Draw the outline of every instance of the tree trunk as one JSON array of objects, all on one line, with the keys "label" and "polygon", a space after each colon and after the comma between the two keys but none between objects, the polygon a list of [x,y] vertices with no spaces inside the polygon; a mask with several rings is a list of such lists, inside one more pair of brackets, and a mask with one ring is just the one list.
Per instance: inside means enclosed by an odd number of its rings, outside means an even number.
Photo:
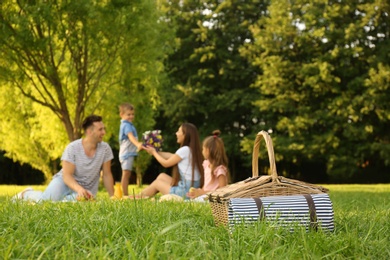
[{"label": "tree trunk", "polygon": [[138,171],[137,170],[136,177],[137,175],[136,181],[137,187],[142,187],[142,177],[143,177],[141,173]]}]

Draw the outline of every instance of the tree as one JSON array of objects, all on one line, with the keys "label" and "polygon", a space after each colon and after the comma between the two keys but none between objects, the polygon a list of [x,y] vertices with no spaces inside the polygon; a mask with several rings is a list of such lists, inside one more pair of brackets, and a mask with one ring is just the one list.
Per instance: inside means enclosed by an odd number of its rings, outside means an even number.
[{"label": "tree", "polygon": [[268,10],[268,15],[263,17],[251,28],[255,41],[248,44],[242,51],[254,65],[259,67],[262,72],[258,77],[254,85],[261,94],[255,103],[264,116],[265,125],[273,131],[278,160],[300,165],[311,161],[324,162],[329,174],[344,180],[353,176],[369,181],[370,179],[361,175],[369,169],[376,169],[389,165],[389,135],[387,130],[389,125],[389,97],[386,93],[389,89],[389,22],[390,4],[385,1],[328,1],[316,0],[309,3],[305,1],[273,1]]},{"label": "tree", "polygon": [[176,129],[181,122],[186,121],[194,123],[199,129],[202,137],[211,134],[212,130],[220,129],[229,155],[230,167],[234,179],[244,179],[251,172],[242,172],[250,167],[239,168],[243,161],[249,164],[251,158],[247,154],[243,155],[240,149],[240,140],[250,132],[263,130],[258,128],[257,121],[259,117],[255,111],[252,103],[256,98],[258,94],[257,90],[250,87],[258,73],[258,69],[250,64],[240,53],[240,48],[245,42],[254,40],[248,27],[258,20],[266,11],[267,1],[229,1],[167,1],[167,16],[171,18],[170,23],[172,27],[177,28],[174,52],[168,58],[165,65],[170,81],[160,93],[162,101],[162,117],[159,122],[168,121],[164,129]]},{"label": "tree", "polygon": [[[0,24],[1,28],[0,47],[0,80],[4,83],[1,87],[2,97],[0,107],[9,112],[0,119],[1,144],[0,149],[5,150],[7,156],[24,163],[28,163],[44,172],[47,177],[53,174],[47,162],[57,160],[66,143],[81,137],[81,123],[86,115],[94,113],[103,115],[107,128],[108,137],[118,132],[119,120],[117,105],[124,101],[129,101],[139,107],[138,112],[144,119],[137,121],[141,129],[147,129],[153,126],[153,114],[158,101],[155,94],[163,71],[162,59],[167,47],[167,31],[159,19],[160,15],[155,1],[123,1],[63,0],[59,1],[3,1],[0,8]],[[4,98],[11,96],[12,100]]]}]

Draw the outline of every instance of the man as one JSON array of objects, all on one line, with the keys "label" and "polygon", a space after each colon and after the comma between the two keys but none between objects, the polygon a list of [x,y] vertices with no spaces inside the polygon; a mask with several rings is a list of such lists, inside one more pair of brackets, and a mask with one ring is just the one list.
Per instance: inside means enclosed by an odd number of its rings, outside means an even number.
[{"label": "man", "polygon": [[105,128],[101,117],[96,115],[91,115],[86,118],[82,125],[85,137],[71,142],[66,148],[61,158],[62,162],[62,168],[53,178],[44,192],[39,191],[35,191],[31,188],[28,188],[14,196],[14,199],[19,199],[38,202],[43,200],[62,201],[71,201],[89,199],[93,199],[97,195],[100,176],[100,171],[103,170],[103,183],[110,197],[114,196],[113,179],[111,168],[111,162],[113,155],[111,148],[107,143],[102,141],[105,134]]}]

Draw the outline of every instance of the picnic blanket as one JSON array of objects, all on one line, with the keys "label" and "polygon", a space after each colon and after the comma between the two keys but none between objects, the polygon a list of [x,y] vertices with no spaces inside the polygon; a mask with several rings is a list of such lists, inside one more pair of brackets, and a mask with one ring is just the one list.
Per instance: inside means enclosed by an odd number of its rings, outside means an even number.
[{"label": "picnic blanket", "polygon": [[232,227],[238,223],[246,223],[248,224],[259,221],[265,221],[276,224],[278,226],[289,227],[293,229],[294,226],[304,226],[307,230],[320,228],[325,230],[334,231],[334,214],[332,204],[328,194],[324,193],[322,194],[292,195],[288,196],[275,196],[255,198],[230,198],[228,205],[228,222],[230,227]]}]

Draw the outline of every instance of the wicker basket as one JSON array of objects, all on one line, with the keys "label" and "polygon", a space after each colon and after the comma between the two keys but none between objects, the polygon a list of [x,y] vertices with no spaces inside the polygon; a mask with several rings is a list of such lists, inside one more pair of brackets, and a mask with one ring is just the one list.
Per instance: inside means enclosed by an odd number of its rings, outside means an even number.
[{"label": "wicker basket", "polygon": [[[218,225],[228,225],[228,204],[230,198],[254,198],[270,196],[291,195],[328,193],[327,189],[323,187],[279,176],[277,174],[272,141],[268,133],[264,131],[260,131],[257,135],[255,141],[252,156],[252,177],[246,180],[229,185],[208,193],[207,197],[210,203],[215,222]],[[270,166],[270,175],[258,176],[258,154],[260,146],[260,141],[264,139],[267,147]]]}]

